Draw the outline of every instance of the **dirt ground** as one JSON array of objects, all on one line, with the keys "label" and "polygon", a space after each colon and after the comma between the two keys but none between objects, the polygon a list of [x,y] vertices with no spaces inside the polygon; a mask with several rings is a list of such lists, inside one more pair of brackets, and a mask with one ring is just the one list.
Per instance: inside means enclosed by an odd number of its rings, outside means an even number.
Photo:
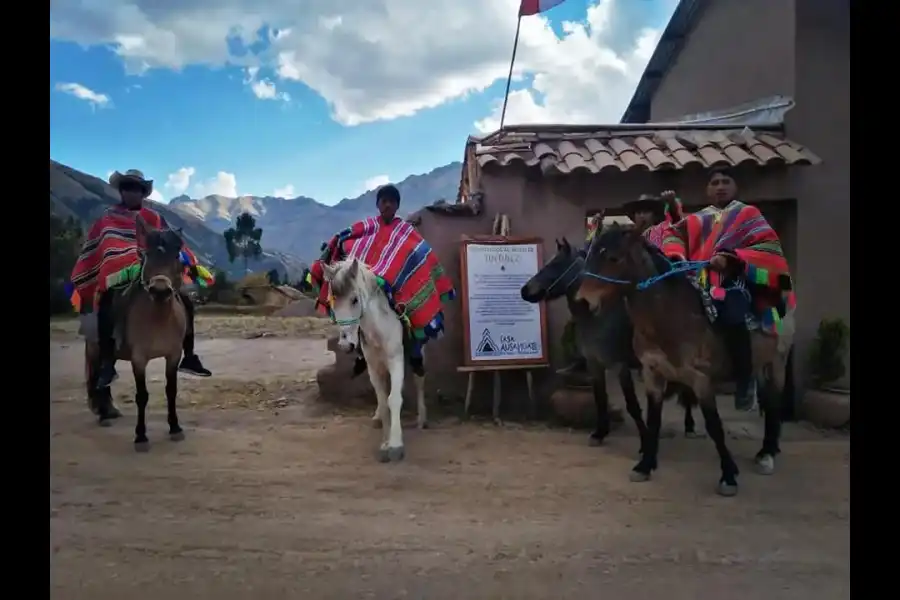
[{"label": "dirt ground", "polygon": [[[405,429],[407,456],[403,463],[379,464],[374,460],[380,433],[369,425],[369,413],[345,413],[315,400],[315,370],[334,359],[325,349],[322,324],[273,319],[208,317],[201,320],[198,350],[216,375],[210,379],[181,378],[180,414],[188,439],[177,444],[167,440],[161,364],[151,371],[150,453],[137,455],[131,447],[135,414],[129,365],[121,362],[114,395],[125,416],[111,428],[100,429],[87,411],[82,388],[83,352],[70,322],[51,323],[50,485],[50,597],[62,600],[412,599],[431,600],[557,600],[581,598],[694,600],[698,598],[824,600],[849,598],[849,437],[821,434],[801,425],[787,425],[776,475],[765,477],[753,473],[750,460],[759,446],[757,418],[727,414],[732,448],[742,470],[740,495],[730,499],[714,495],[719,463],[710,440],[663,439],[660,469],[650,483],[630,483],[627,477],[639,447],[632,428],[617,430],[603,448],[588,447],[585,434],[540,426],[464,424],[453,418],[434,419],[430,430]],[[681,413],[673,405],[666,410],[669,429],[676,432]]]}]

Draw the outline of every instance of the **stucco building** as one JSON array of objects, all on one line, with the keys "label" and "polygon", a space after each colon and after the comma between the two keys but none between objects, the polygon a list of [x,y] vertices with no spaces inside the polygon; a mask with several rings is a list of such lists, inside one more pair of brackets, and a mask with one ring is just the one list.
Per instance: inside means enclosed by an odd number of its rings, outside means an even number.
[{"label": "stucco building", "polygon": [[[489,233],[496,212],[509,215],[512,234],[543,237],[546,257],[553,254],[555,238],[582,239],[586,214],[618,206],[642,193],[674,188],[689,208],[702,206],[707,167],[720,164],[736,166],[743,200],[759,205],[781,236],[792,267],[798,296],[797,357],[804,357],[820,318],[840,316],[849,321],[850,231],[849,140],[849,1],[843,0],[681,0],[619,124],[582,126],[551,125],[506,127],[502,132],[467,140],[457,203],[432,206],[413,217],[449,272],[459,283],[459,239],[462,234]],[[428,361],[433,383],[457,391],[466,381],[454,374],[463,357],[462,321],[459,302],[448,308],[448,336],[429,349]],[[568,313],[564,303],[547,307],[552,360]],[[800,383],[805,377],[804,360],[795,361]]]}]

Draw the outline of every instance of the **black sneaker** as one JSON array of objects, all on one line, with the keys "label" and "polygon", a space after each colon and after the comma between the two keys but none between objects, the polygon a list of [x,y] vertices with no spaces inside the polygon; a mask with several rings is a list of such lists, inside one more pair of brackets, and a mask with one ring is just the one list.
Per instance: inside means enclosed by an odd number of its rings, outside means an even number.
[{"label": "black sneaker", "polygon": [[415,375],[420,377],[424,377],[425,371],[422,357],[409,357],[409,363]]},{"label": "black sneaker", "polygon": [[96,385],[96,389],[101,390],[109,387],[112,383],[118,379],[118,375],[114,363],[102,362],[98,369],[98,375]]},{"label": "black sneaker", "polygon": [[557,374],[564,375],[574,374],[579,373],[583,373],[587,371],[587,363],[585,358],[579,358],[571,364],[558,370],[557,369]]},{"label": "black sneaker", "polygon": [[354,378],[365,372],[367,369],[367,363],[366,359],[362,356],[357,356],[354,363],[352,377],[350,378]]},{"label": "black sneaker", "polygon": [[196,354],[189,356],[184,356],[179,367],[179,371],[201,377],[209,377],[212,375],[211,371],[204,367],[198,356]]}]

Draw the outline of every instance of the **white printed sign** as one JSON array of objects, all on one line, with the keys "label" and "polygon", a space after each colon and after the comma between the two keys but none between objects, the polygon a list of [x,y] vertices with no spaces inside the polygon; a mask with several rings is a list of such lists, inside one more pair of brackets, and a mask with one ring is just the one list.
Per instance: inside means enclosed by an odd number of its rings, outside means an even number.
[{"label": "white printed sign", "polygon": [[521,287],[540,270],[538,243],[498,244],[467,243],[466,248],[468,318],[469,336],[469,360],[473,363],[485,361],[515,361],[545,359],[542,337],[541,305],[525,302],[520,295]]}]

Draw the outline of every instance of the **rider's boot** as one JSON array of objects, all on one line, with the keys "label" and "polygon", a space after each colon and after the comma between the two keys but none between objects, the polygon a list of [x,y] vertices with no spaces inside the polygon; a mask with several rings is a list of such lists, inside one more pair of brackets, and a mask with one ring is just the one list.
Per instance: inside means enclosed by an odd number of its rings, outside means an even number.
[{"label": "rider's boot", "polygon": [[99,361],[96,385],[97,390],[107,389],[118,376],[115,368],[116,358],[116,347],[114,335],[113,292],[107,291],[100,296],[97,311],[97,328],[99,352]]},{"label": "rider's boot", "polygon": [[367,369],[367,362],[362,352],[361,346],[357,351],[357,356],[354,363],[353,369],[352,378],[354,378],[365,372]]},{"label": "rider's boot", "polygon": [[573,363],[569,365],[558,370],[557,373],[561,375],[568,375],[578,373],[585,373],[587,370],[587,363],[585,357],[578,357]]},{"label": "rider's boot", "polygon": [[202,377],[210,377],[212,374],[210,370],[205,367],[199,357],[194,350],[194,321],[195,313],[194,306],[190,298],[186,293],[180,292],[181,299],[187,313],[188,327],[183,342],[183,357],[179,366],[179,371]]},{"label": "rider's boot", "polygon": [[410,367],[416,376],[424,377],[425,373],[423,357],[423,345],[417,341],[413,340],[410,347],[409,360]]},{"label": "rider's boot", "polygon": [[735,384],[735,408],[740,411],[752,411],[756,405],[755,385],[753,380],[752,351],[751,335],[745,323],[730,325],[725,328],[725,339],[732,361]]}]

